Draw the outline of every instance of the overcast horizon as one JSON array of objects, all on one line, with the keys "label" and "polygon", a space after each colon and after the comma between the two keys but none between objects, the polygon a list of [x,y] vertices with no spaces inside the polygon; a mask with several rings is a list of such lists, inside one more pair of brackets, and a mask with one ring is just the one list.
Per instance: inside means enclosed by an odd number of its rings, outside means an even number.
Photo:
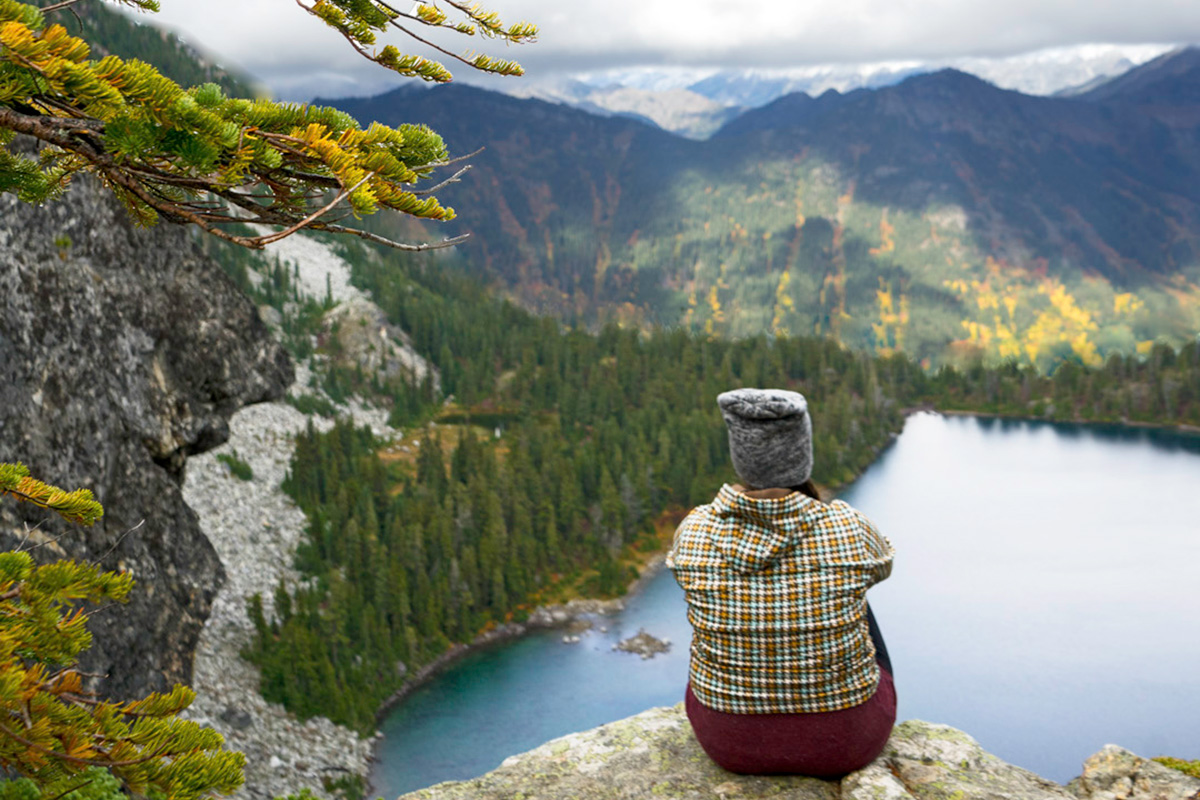
[{"label": "overcast horizon", "polygon": [[[616,0],[577,3],[569,12],[544,0],[502,0],[484,4],[508,23],[526,19],[541,26],[537,43],[516,46],[448,34],[438,41],[458,53],[473,47],[490,55],[514,59],[526,66],[527,79],[482,77],[460,63],[446,62],[457,79],[511,92],[511,81],[542,82],[580,74],[611,74],[648,67],[684,75],[724,69],[788,70],[865,65],[962,65],[1087,44],[1115,47],[1137,64],[1173,47],[1200,41],[1200,17],[1193,0],[1146,0],[1136,6],[1112,0],[1009,0],[1003,3],[960,0],[821,0],[759,3],[753,6],[714,0]],[[246,71],[285,100],[373,94],[412,82],[390,74],[359,56],[332,30],[287,0],[161,0],[162,13],[142,16],[168,27],[223,65]],[[399,34],[386,40],[408,52],[430,55]]]}]

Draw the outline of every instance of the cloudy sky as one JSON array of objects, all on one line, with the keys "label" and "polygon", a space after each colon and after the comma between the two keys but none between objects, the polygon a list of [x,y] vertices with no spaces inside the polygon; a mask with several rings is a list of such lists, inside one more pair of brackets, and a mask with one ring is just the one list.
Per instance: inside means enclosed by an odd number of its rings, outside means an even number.
[{"label": "cloudy sky", "polygon": [[[1007,56],[1041,49],[1089,43],[1162,44],[1200,42],[1200,6],[1193,0],[820,0],[497,0],[483,4],[501,13],[504,21],[529,20],[543,31],[537,44],[513,47],[450,36],[441,40],[459,50],[476,45],[486,52],[523,62],[532,78],[550,78],[575,72],[648,66],[785,68],[811,65]],[[285,97],[298,98],[374,93],[398,83],[354,54],[338,36],[290,0],[161,0],[159,19],[220,60],[240,65]],[[463,79],[466,68],[451,71]]]}]

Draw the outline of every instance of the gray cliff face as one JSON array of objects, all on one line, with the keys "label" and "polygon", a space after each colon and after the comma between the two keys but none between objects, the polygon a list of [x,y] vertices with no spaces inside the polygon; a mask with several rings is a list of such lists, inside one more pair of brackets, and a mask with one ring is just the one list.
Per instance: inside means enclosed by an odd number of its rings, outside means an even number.
[{"label": "gray cliff face", "polygon": [[445,783],[403,796],[402,800],[560,800],[629,800],[655,797],[694,800],[755,800],[766,797],[781,800],[1199,800],[1200,781],[1110,745],[1086,761],[1082,776],[1066,788],[1001,760],[983,750],[969,735],[945,726],[910,720],[897,726],[882,755],[869,766],[836,782],[796,776],[743,776],[723,771],[706,756],[694,737],[681,704],[672,708],[658,708],[593,730],[556,739],[527,753],[509,758],[497,770],[470,781]]},{"label": "gray cliff face", "polygon": [[228,417],[242,405],[280,397],[293,377],[291,364],[248,300],[199,251],[186,231],[166,224],[147,230],[137,228],[110,194],[89,180],[77,180],[65,198],[37,209],[0,194],[0,461],[24,461],[37,478],[68,488],[91,488],[106,509],[105,519],[92,530],[66,525],[27,505],[0,501],[0,547],[29,546],[40,561],[66,557],[132,570],[137,583],[130,604],[93,613],[90,626],[96,640],[84,663],[88,670],[109,675],[103,690],[116,697],[131,696],[190,681],[192,653],[224,571],[179,492],[187,456],[217,446],[228,437]]}]

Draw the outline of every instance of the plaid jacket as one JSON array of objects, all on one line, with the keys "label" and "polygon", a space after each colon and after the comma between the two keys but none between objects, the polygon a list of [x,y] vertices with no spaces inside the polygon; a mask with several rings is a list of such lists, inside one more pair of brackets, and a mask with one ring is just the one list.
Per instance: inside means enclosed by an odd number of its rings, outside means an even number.
[{"label": "plaid jacket", "polygon": [[796,491],[774,499],[761,492],[743,493],[726,484],[711,504],[697,507],[680,524],[666,562],[685,591],[693,634],[689,681],[698,700],[707,707],[729,713],[811,713],[849,708],[868,700],[877,688],[879,673],[866,619],[866,589],[889,576],[894,552],[891,544],[865,516],[844,502],[820,503]]}]

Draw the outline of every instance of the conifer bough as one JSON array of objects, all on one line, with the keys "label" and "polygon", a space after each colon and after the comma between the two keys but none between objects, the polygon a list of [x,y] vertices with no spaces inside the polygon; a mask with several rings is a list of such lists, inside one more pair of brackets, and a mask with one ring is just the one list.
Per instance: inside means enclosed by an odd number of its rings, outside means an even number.
[{"label": "conifer bough", "polygon": [[[127,790],[138,795],[154,794],[172,800],[192,800],[236,790],[243,782],[244,755],[224,749],[224,740],[218,732],[177,716],[193,702],[194,692],[184,685],[131,702],[103,701],[87,688],[76,659],[92,642],[81,603],[125,602],[134,584],[131,574],[104,571],[95,566],[66,560],[37,567],[27,551],[0,552],[0,768],[7,777],[18,775],[31,780],[42,797],[57,798],[92,781],[87,770],[108,770]],[[69,521],[90,525],[102,516],[103,510],[87,490],[66,491],[34,479],[23,464],[0,464],[0,496],[7,495],[54,511]]]},{"label": "conifer bough", "polygon": [[[239,245],[258,248],[305,228],[350,234],[401,249],[420,250],[453,245],[462,237],[429,244],[403,244],[342,224],[348,214],[359,218],[386,207],[421,219],[450,220],[455,214],[431,193],[460,177],[466,166],[430,189],[418,190],[413,185],[462,159],[450,159],[442,139],[423,125],[361,127],[352,117],[335,109],[228,97],[214,84],[184,89],[144,62],[111,56],[92,61],[88,44],[52,19],[83,0],[64,0],[41,8],[18,0],[0,0],[0,189],[33,204],[57,197],[77,172],[93,172],[117,195],[141,225],[161,220],[189,224]],[[296,0],[297,5],[339,32],[364,57],[399,74],[435,82],[449,82],[453,75],[438,61],[404,54],[393,45],[377,47],[378,35],[394,29],[471,68],[504,75],[523,74],[519,64],[473,53],[457,54],[417,32],[423,27],[517,43],[534,40],[538,29],[525,22],[506,27],[494,12],[453,0],[419,2],[407,13],[381,0]],[[16,152],[11,146],[16,134],[29,135],[43,144],[35,158]],[[270,233],[249,236],[229,227],[235,223],[269,225]],[[112,0],[144,11],[158,11],[157,0]]]}]

